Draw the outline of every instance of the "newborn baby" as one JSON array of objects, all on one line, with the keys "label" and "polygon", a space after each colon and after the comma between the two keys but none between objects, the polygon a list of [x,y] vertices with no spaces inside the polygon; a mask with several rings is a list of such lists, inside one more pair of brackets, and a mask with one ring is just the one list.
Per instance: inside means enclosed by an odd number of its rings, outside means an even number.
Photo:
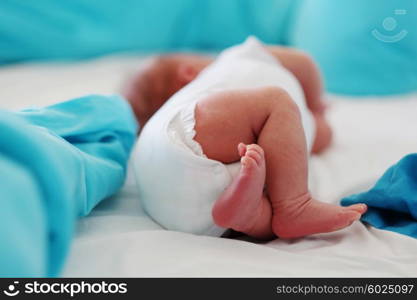
[{"label": "newborn baby", "polygon": [[267,239],[277,236],[281,238],[293,238],[342,229],[360,218],[366,210],[366,205],[360,204],[344,207],[320,202],[312,198],[308,186],[308,157],[310,152],[319,153],[331,143],[331,131],[325,119],[325,106],[321,100],[322,86],[316,66],[305,54],[288,48],[263,46],[256,38],[249,38],[245,43],[225,50],[214,60],[204,56],[170,55],[157,58],[138,75],[126,94],[142,126],[146,123],[141,133],[133,156],[140,196],[145,209],[151,217],[167,229],[218,236],[229,228],[259,239]]}]

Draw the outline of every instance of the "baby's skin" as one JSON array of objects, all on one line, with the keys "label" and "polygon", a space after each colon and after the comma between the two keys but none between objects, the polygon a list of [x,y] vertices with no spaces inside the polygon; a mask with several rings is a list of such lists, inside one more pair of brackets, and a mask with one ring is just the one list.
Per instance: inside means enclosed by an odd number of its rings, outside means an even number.
[{"label": "baby's skin", "polygon": [[[332,232],[346,227],[358,220],[367,209],[366,204],[357,204],[346,207],[320,202],[312,197],[308,188],[308,155],[304,132],[298,107],[283,88],[266,86],[261,88],[219,92],[197,102],[195,113],[195,139],[201,146],[206,156],[226,164],[241,161],[240,172],[215,203],[212,212],[214,222],[221,227],[233,229],[259,239],[269,239],[275,236],[282,238],[296,238],[318,233]],[[176,92],[189,83],[207,66],[213,61],[208,57],[190,55],[168,55],[157,58],[138,74],[130,84],[125,93],[141,125],[144,125],[157,109]],[[322,85],[319,72],[314,62],[306,54],[289,48],[269,47],[266,49],[282,63],[298,80],[304,92],[308,109],[312,112],[316,123],[316,133],[312,153],[320,153],[330,145],[332,137],[331,130],[325,118],[326,107],[322,100]]]}]

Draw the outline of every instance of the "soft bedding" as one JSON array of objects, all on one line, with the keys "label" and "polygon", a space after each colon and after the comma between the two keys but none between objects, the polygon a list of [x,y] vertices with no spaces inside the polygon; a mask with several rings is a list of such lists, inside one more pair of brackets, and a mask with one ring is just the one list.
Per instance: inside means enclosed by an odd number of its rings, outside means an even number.
[{"label": "soft bedding", "polygon": [[[127,181],[118,194],[100,203],[88,217],[79,220],[71,250],[62,275],[69,276],[247,276],[309,276],[313,277],[332,276],[417,276],[417,240],[404,235],[374,228],[358,223],[341,231],[288,241],[278,239],[267,243],[255,243],[244,238],[234,239],[206,237],[164,230],[144,213],[137,195],[133,171],[129,168]],[[313,194],[322,201],[337,202],[343,197],[354,192],[365,191],[390,166],[406,154],[417,151],[416,117],[417,94],[399,97],[361,99],[360,101],[328,95],[330,106],[329,117],[335,132],[335,141],[333,147],[321,156],[312,157],[310,165],[310,180]],[[143,59],[135,57],[111,57],[93,61],[68,64],[28,64],[0,68],[1,107],[13,109],[51,104],[90,93],[112,93],[120,91],[126,78],[141,66]]]}]

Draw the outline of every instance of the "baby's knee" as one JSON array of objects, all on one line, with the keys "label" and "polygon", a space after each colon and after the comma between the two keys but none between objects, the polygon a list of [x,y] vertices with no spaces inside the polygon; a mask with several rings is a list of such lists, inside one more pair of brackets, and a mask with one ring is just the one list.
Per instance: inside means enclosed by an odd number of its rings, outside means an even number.
[{"label": "baby's knee", "polygon": [[271,112],[276,111],[283,113],[298,115],[301,113],[298,106],[288,93],[287,93],[285,89],[278,87],[265,87],[263,91],[266,97],[265,98],[269,105],[271,110]]}]

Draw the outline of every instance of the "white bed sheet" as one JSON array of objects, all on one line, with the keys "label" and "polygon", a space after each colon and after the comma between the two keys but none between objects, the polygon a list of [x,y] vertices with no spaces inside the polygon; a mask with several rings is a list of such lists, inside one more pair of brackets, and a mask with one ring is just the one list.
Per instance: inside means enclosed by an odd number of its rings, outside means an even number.
[{"label": "white bed sheet", "polygon": [[[342,277],[371,276],[417,276],[417,240],[406,236],[365,226],[361,222],[339,232],[318,235],[290,241],[276,240],[261,244],[240,240],[198,236],[164,230],[144,213],[137,197],[133,171],[129,168],[126,184],[117,195],[104,201],[96,207],[90,216],[79,220],[74,241],[62,276],[171,276],[178,277],[191,276],[288,277],[309,276],[313,277],[334,276]],[[417,151],[417,94],[406,96],[355,100],[342,97],[328,96],[330,104],[329,117],[335,133],[335,140],[331,149],[321,156],[312,157],[310,165],[310,178],[313,194],[322,201],[337,202],[344,194],[365,189],[389,166],[406,154]],[[117,93],[127,78],[140,67],[144,60],[139,57],[108,57],[91,61],[68,63],[28,64],[0,68],[0,107],[11,109],[45,105],[91,93]]]}]

